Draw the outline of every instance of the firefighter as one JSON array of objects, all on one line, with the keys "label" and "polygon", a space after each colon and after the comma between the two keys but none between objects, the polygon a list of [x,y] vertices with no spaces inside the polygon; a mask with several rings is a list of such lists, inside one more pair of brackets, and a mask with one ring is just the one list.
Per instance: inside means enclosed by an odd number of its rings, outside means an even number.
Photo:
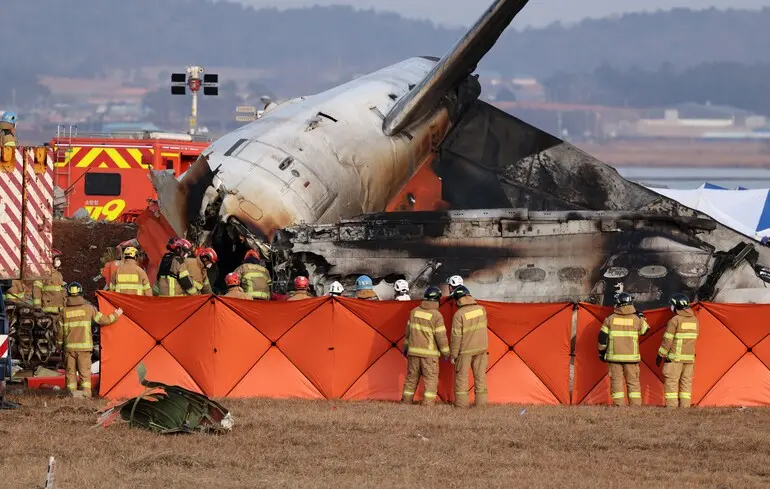
[{"label": "firefighter", "polygon": [[356,281],[355,290],[355,296],[357,299],[378,301],[379,299],[376,293],[373,289],[373,283],[371,278],[365,275],[361,275]]},{"label": "firefighter", "polygon": [[464,285],[464,282],[461,276],[457,275],[453,275],[455,276],[451,276],[447,281],[447,285],[449,286],[450,297],[454,292],[456,288]]},{"label": "firefighter", "polygon": [[[63,353],[66,373],[66,383],[69,393],[75,397],[86,396],[91,397],[91,359],[93,348],[92,323],[95,322],[102,326],[112,324],[122,315],[123,311],[119,308],[107,317],[83,299],[83,288],[79,283],[73,282],[67,286],[67,293],[66,306],[63,310],[63,317],[62,326],[59,331],[58,345]],[[81,386],[82,390],[78,391],[78,373],[81,378]]]},{"label": "firefighter", "polygon": [[329,292],[329,296],[336,297],[341,297],[344,291],[344,288],[340,282],[336,281],[330,285]]},{"label": "firefighter", "polygon": [[272,282],[268,271],[265,267],[257,250],[249,250],[244,257],[243,264],[238,267],[235,271],[241,278],[241,285],[245,292],[254,300],[270,300],[270,287]]},{"label": "firefighter", "polygon": [[28,301],[29,292],[28,290],[27,283],[21,280],[11,280],[11,287],[6,291],[5,295],[5,299],[9,301],[23,303]]},{"label": "firefighter", "polygon": [[207,295],[212,293],[207,271],[218,259],[215,251],[210,248],[199,248],[194,255],[186,258],[180,268],[179,279],[180,284],[187,295],[195,295],[202,294]]},{"label": "firefighter", "polygon": [[627,386],[629,405],[638,406],[642,404],[641,393],[639,363],[641,359],[639,352],[639,336],[645,335],[649,330],[649,326],[643,314],[636,311],[631,296],[627,293],[621,292],[615,295],[615,312],[606,318],[600,330],[598,341],[599,356],[602,361],[608,363],[611,388],[612,403],[617,406],[626,406],[624,387]]},{"label": "firefighter", "polygon": [[394,290],[396,295],[395,300],[400,301],[410,301],[411,299],[409,295],[409,286],[406,280],[401,279],[396,281],[394,285]]},{"label": "firefighter", "polygon": [[152,296],[152,290],[146,272],[137,264],[138,250],[133,247],[126,247],[123,252],[123,262],[113,273],[110,282],[110,290],[123,294],[136,295]]},{"label": "firefighter", "polygon": [[468,407],[468,374],[471,369],[474,377],[475,401],[476,406],[484,406],[487,402],[486,372],[488,361],[487,355],[488,343],[487,329],[488,325],[486,310],[474,300],[467,288],[463,285],[455,287],[452,297],[456,301],[457,309],[453,317],[451,337],[451,361],[455,368],[455,407]]},{"label": "firefighter", "polygon": [[176,297],[184,295],[184,290],[179,282],[179,274],[186,254],[192,250],[192,245],[188,240],[177,238],[171,238],[167,244],[167,253],[163,256],[158,269],[156,285],[156,292],[158,296],[167,297]]},{"label": "firefighter", "polygon": [[0,147],[17,147],[16,129],[17,115],[13,112],[5,112],[0,118]]},{"label": "firefighter", "polygon": [[303,276],[295,277],[294,283],[295,287],[295,291],[286,301],[294,301],[308,299],[313,298],[308,292],[309,283],[308,278]]},{"label": "firefighter", "polygon": [[670,306],[675,315],[668,321],[656,361],[658,367],[665,361],[662,371],[664,378],[664,385],[666,408],[672,408],[680,407],[685,408],[691,407],[691,398],[695,359],[695,349],[699,331],[699,322],[692,311],[688,298],[682,294],[676,294],[670,298]]},{"label": "firefighter", "polygon": [[411,311],[406,330],[403,353],[407,358],[407,372],[404,384],[402,402],[411,405],[421,375],[424,380],[424,405],[432,405],[436,399],[439,373],[439,357],[448,358],[450,351],[443,317],[438,310],[441,297],[441,290],[437,287],[430,287],[425,291],[422,303]]},{"label": "firefighter", "polygon": [[59,250],[53,249],[53,268],[50,278],[45,280],[34,280],[32,293],[34,306],[53,316],[55,324],[58,321],[61,310],[65,304],[65,294],[64,287],[65,283],[60,272],[62,254]]},{"label": "firefighter", "polygon": [[105,280],[104,290],[110,290],[111,280],[116,269],[123,264],[123,251],[130,246],[137,248],[139,247],[137,239],[122,242],[114,248],[118,258],[107,262],[103,267],[101,273]]},{"label": "firefighter", "polygon": [[252,299],[249,295],[245,293],[241,286],[241,277],[236,273],[230,273],[225,276],[225,283],[228,288],[228,290],[224,297],[240,299]]}]

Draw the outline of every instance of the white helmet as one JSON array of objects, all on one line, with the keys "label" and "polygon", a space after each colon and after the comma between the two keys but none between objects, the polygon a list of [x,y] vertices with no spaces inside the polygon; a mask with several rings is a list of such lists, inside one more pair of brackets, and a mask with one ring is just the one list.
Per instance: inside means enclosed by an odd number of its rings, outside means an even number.
[{"label": "white helmet", "polygon": [[463,286],[464,284],[463,279],[462,277],[458,275],[454,275],[448,279],[447,284],[452,287],[456,287]]},{"label": "white helmet", "polygon": [[341,283],[337,281],[334,281],[330,286],[329,291],[331,295],[340,295],[343,293],[344,289]]},{"label": "white helmet", "polygon": [[397,280],[394,285],[394,289],[396,293],[400,294],[404,294],[408,293],[409,289],[409,286],[406,280],[400,279],[402,280]]}]

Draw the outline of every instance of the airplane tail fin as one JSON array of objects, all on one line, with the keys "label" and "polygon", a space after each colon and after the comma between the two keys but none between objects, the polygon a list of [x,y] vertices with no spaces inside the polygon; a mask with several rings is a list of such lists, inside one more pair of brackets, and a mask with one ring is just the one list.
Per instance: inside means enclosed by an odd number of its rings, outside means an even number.
[{"label": "airplane tail fin", "polygon": [[530,0],[496,0],[470,29],[434,67],[419,84],[397,102],[383,122],[383,130],[388,137],[398,134],[421,116],[436,107],[444,95],[472,73],[481,59],[495,44],[503,32]]}]

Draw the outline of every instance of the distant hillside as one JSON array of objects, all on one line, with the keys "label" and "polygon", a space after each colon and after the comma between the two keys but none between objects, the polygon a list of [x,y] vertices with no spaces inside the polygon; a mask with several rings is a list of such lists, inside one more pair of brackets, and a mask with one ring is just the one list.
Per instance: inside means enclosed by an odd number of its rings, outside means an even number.
[{"label": "distant hillside", "polygon": [[[280,11],[271,9],[258,11],[239,4],[196,0],[16,0],[3,2],[2,19],[21,19],[4,22],[0,34],[4,67],[14,66],[21,71],[72,76],[97,75],[109,69],[149,66],[182,66],[192,63],[221,67],[280,67],[295,70],[298,77],[321,68],[348,73],[365,72],[413,55],[442,55],[463,32],[393,15],[335,7]],[[604,64],[622,68],[656,69],[665,61],[679,68],[717,60],[743,63],[770,62],[770,11],[711,11],[674,10],[662,13],[627,15],[617,19],[589,20],[568,28],[556,25],[541,29],[509,30],[482,67],[499,71],[505,75],[524,74],[547,77],[559,72],[588,72]]]}]

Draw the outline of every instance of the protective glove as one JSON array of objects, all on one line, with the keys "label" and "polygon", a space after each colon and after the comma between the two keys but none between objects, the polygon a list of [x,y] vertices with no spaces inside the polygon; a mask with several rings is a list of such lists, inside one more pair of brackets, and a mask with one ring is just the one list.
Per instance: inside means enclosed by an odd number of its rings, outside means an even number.
[{"label": "protective glove", "polygon": [[456,361],[457,360],[453,357],[450,358],[450,363],[453,365],[455,365]]},{"label": "protective glove", "polygon": [[657,356],[655,362],[656,366],[660,367],[664,360],[664,358],[660,356]]},{"label": "protective glove", "polygon": [[645,318],[644,312],[640,311],[637,311],[636,316],[637,314],[637,317],[641,318]]},{"label": "protective glove", "polygon": [[600,361],[605,362],[606,362],[606,350],[599,352],[599,357]]},{"label": "protective glove", "polygon": [[118,308],[114,311],[116,315],[116,317],[118,317],[122,316],[124,311],[120,308]]}]

